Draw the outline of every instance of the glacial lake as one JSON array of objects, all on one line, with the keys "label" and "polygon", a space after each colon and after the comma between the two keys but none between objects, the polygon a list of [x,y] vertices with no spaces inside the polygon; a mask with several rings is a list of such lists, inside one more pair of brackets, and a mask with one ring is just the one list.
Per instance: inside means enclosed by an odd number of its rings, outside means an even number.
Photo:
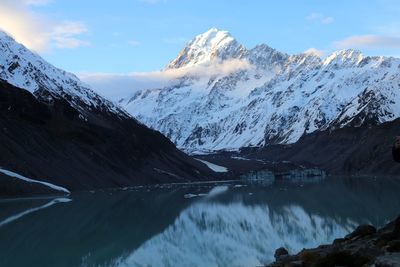
[{"label": "glacial lake", "polygon": [[262,181],[210,183],[190,185],[173,185],[127,188],[123,190],[104,190],[78,193],[52,198],[37,198],[0,201],[0,266],[15,267],[94,266],[98,267],[138,266],[258,266],[272,261],[275,249],[284,245],[292,254],[306,247],[314,247],[343,236],[355,229],[358,224],[365,223],[381,226],[400,214],[400,179],[382,178],[357,178],[329,177],[292,181],[276,181],[267,179]]}]

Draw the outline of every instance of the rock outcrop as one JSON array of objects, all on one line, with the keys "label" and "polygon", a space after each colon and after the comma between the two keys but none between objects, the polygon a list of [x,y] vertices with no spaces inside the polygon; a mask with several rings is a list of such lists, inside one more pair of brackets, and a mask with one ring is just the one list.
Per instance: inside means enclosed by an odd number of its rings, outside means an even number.
[{"label": "rock outcrop", "polygon": [[[292,267],[296,266],[309,267],[326,267],[343,266],[356,267],[361,266],[390,267],[396,267],[400,266],[400,215],[397,219],[377,231],[372,225],[361,225],[355,231],[343,238],[336,239],[331,245],[320,245],[319,247],[310,249],[304,249],[296,255],[286,255],[276,257],[277,261],[268,265],[268,267]],[[276,250],[281,255],[282,247]]]}]

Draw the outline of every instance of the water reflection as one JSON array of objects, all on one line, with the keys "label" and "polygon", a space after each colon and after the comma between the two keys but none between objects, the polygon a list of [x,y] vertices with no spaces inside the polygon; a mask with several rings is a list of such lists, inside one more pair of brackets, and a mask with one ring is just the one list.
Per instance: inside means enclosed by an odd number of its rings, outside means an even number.
[{"label": "water reflection", "polygon": [[[52,201],[39,199],[26,201],[0,202],[0,223],[19,214],[25,214],[16,219],[0,226],[0,266],[145,266],[254,266],[270,261],[276,247],[283,246],[294,252],[306,247],[328,242],[351,231],[357,224],[369,222],[380,226],[400,212],[399,181],[391,179],[367,179],[329,178],[325,180],[301,180],[296,184],[280,179],[265,184],[237,183],[221,185],[206,184],[130,189],[123,191],[103,191],[70,195],[72,201],[48,205]],[[39,207],[43,209],[25,213]]]},{"label": "water reflection", "polygon": [[244,181],[248,184],[255,184],[270,185],[282,182],[294,184],[302,184],[317,183],[325,180],[327,176],[325,172],[319,169],[303,169],[299,170],[289,170],[287,171],[274,173],[274,172],[268,170],[252,171],[246,174],[240,176],[240,179]]},{"label": "water reflection", "polygon": [[329,217],[325,218],[315,214],[308,214],[302,207],[295,205],[284,206],[276,210],[271,209],[268,205],[247,206],[241,203],[234,203],[226,205],[214,203],[200,203],[191,206],[180,214],[173,224],[160,234],[146,242],[125,260],[118,260],[120,266],[259,266],[272,260],[274,250],[280,246],[284,246],[293,252],[298,251],[305,247],[312,247],[322,243],[332,242],[332,238],[345,235],[355,227],[356,223],[351,220],[339,221]]},{"label": "water reflection", "polygon": [[43,209],[47,208],[58,203],[64,203],[69,202],[72,200],[68,198],[56,198],[45,204],[34,208],[32,208],[25,210],[24,211],[13,215],[7,218],[2,221],[0,221],[0,227],[19,219],[31,213],[36,212]]}]

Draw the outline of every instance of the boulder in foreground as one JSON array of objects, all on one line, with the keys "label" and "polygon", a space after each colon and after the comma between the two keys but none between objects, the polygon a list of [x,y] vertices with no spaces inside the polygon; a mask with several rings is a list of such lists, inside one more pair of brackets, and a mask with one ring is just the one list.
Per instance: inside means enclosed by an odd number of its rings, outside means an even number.
[{"label": "boulder in foreground", "polygon": [[[311,249],[304,249],[296,255],[288,255],[284,257],[277,257],[275,262],[266,266],[271,267],[287,267],[292,266],[315,267],[333,267],[337,266],[360,267],[364,266],[387,267],[400,267],[400,215],[397,219],[377,231],[372,225],[364,225],[360,226],[350,234],[344,238],[336,239],[331,245],[320,245],[319,247]],[[283,251],[280,247],[277,251]]]}]

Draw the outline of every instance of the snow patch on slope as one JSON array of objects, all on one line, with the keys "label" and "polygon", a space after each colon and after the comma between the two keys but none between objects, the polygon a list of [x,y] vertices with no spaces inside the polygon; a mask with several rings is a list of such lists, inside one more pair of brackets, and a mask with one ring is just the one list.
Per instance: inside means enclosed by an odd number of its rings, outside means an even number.
[{"label": "snow patch on slope", "polygon": [[0,173],[2,173],[8,176],[19,179],[26,182],[33,183],[37,183],[48,187],[57,191],[59,191],[70,194],[70,191],[63,187],[55,185],[54,184],[38,180],[31,179],[11,171],[0,168]]},{"label": "snow patch on slope", "polygon": [[212,171],[221,173],[228,172],[228,169],[225,167],[218,165],[212,163],[204,160],[193,158],[207,165],[207,167],[211,169]]}]

